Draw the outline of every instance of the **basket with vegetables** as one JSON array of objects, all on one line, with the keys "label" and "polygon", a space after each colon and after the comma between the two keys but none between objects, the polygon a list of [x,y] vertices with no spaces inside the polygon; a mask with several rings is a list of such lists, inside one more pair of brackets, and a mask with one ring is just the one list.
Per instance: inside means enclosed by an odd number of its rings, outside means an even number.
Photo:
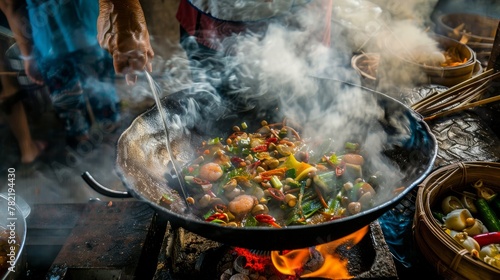
[{"label": "basket with vegetables", "polygon": [[439,274],[448,279],[500,279],[500,163],[490,162],[459,162],[441,168],[433,172],[423,181],[418,190],[414,223],[414,236],[417,245],[429,262],[435,266]]}]

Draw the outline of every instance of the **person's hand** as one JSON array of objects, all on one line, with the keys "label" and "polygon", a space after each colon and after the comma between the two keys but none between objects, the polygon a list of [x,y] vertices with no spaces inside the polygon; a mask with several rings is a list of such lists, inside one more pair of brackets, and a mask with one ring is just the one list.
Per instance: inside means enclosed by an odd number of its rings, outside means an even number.
[{"label": "person's hand", "polygon": [[145,69],[151,73],[152,67],[151,63],[154,56],[154,53],[150,43],[149,35],[144,15],[142,9],[138,0],[99,0],[99,15],[97,24],[98,32],[98,39],[100,46],[108,51],[112,56],[116,73],[121,73],[126,75],[126,80],[128,84],[134,84],[137,78],[136,71],[142,71]]},{"label": "person's hand", "polygon": [[30,80],[36,84],[41,85],[45,84],[44,83],[43,79],[38,69],[38,65],[37,64],[33,58],[25,58],[24,61],[24,69],[26,74]]}]

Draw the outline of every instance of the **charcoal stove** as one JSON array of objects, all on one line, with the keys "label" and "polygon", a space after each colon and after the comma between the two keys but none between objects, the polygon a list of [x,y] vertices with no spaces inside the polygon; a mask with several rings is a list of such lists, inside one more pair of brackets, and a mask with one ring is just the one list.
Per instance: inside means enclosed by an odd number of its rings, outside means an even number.
[{"label": "charcoal stove", "polygon": [[[284,275],[275,269],[270,259],[271,252],[241,248],[235,248],[209,240],[181,228],[175,228],[168,226],[163,249],[160,254],[159,263],[154,279],[248,279],[302,279],[298,276]],[[338,247],[335,251],[347,264],[347,269],[352,276],[357,279],[398,279],[396,267],[377,220],[369,225],[367,234],[362,238],[360,242],[353,246],[346,245]],[[320,266],[324,258],[315,252],[311,247],[311,257],[305,265],[304,270],[313,271]],[[255,262],[259,262],[259,265],[255,266]],[[313,279],[323,279],[321,278],[309,278]]]},{"label": "charcoal stove", "polygon": [[[236,248],[221,244],[180,228],[176,228],[166,221],[158,218],[156,214],[147,204],[137,201],[90,201],[85,204],[63,204],[35,205],[33,215],[28,219],[27,254],[27,270],[25,279],[160,279],[180,280],[190,279],[297,279],[277,273],[272,267],[258,273],[247,266],[247,259]],[[378,221],[374,221],[369,225],[367,234],[354,246],[339,246],[337,253],[346,260],[349,273],[359,279],[398,279],[396,267]],[[311,254],[316,257],[309,260],[306,269],[313,270],[322,260],[321,256]],[[270,252],[242,249],[262,259],[269,258]]]}]

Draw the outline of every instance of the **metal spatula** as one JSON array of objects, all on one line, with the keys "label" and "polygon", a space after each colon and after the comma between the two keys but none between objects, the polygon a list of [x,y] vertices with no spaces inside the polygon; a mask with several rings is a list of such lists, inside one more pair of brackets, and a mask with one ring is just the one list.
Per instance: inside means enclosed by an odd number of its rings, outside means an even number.
[{"label": "metal spatula", "polygon": [[157,108],[164,128],[165,136],[165,143],[167,150],[169,156],[172,164],[172,169],[178,182],[180,190],[188,211],[190,210],[190,206],[187,202],[188,192],[187,194],[185,182],[181,172],[180,164],[176,158],[176,156],[172,151],[170,144],[170,137],[169,133],[166,119],[167,115],[165,110],[162,106],[157,87],[151,75],[146,71],[144,71],[146,77],[152,93],[154,97]]}]

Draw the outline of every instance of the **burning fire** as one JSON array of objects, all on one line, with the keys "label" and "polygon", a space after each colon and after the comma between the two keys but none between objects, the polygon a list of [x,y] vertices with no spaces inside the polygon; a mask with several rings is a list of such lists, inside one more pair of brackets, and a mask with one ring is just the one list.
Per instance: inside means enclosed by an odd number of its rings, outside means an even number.
[{"label": "burning fire", "polygon": [[[328,243],[318,245],[314,248],[324,257],[324,262],[320,268],[312,272],[299,275],[302,278],[309,278],[316,277],[332,279],[343,279],[354,278],[349,273],[347,267],[347,260],[341,259],[339,255],[335,253],[336,248],[341,245],[347,243],[354,245],[360,242],[368,231],[368,226],[365,227],[351,234],[344,237]],[[283,254],[277,251],[272,251],[271,254],[272,263],[278,271],[284,275],[294,276],[299,274],[304,265],[310,259],[310,248],[303,249],[291,250]]]}]

